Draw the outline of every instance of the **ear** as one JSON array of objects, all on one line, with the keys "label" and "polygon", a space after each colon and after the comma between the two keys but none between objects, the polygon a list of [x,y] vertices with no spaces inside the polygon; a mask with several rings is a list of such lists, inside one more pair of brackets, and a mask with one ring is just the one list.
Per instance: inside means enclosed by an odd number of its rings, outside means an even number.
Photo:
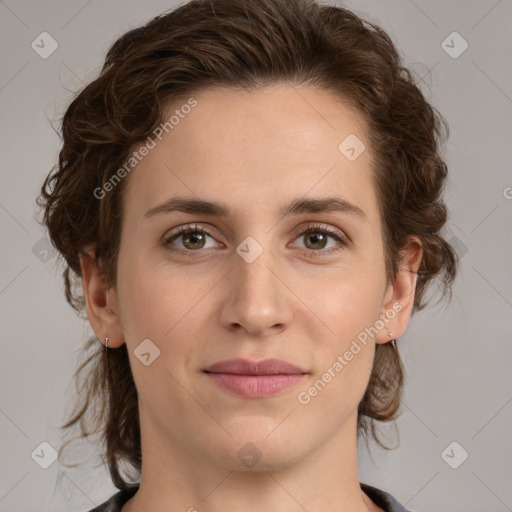
[{"label": "ear", "polygon": [[105,338],[109,337],[108,344],[108,348],[116,348],[120,346],[124,343],[124,337],[122,328],[118,318],[118,305],[116,291],[114,287],[108,288],[105,285],[104,280],[99,271],[98,265],[93,248],[90,247],[85,250],[85,254],[80,254],[80,261],[82,276],[82,282],[86,303],[86,309],[89,321],[96,335],[103,345],[105,342]]},{"label": "ear", "polygon": [[[422,258],[423,252],[420,240],[416,237],[411,237],[406,248],[402,251],[403,257],[401,265],[394,282],[389,284],[386,291],[380,317],[385,323],[385,327],[376,335],[375,340],[376,343],[384,344],[403,335],[407,328],[414,304],[415,293],[417,280],[417,274]],[[391,336],[387,333],[392,332]]]}]

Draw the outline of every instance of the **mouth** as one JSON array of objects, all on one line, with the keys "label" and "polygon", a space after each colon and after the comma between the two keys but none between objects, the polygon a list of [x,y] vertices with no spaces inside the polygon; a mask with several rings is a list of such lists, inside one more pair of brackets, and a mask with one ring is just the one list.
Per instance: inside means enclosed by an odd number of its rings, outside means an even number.
[{"label": "mouth", "polygon": [[269,359],[261,361],[254,361],[242,359],[234,359],[217,363],[202,371],[214,382],[225,391],[249,398],[260,398],[273,395],[298,384],[309,373],[304,370],[283,360],[275,359]]}]

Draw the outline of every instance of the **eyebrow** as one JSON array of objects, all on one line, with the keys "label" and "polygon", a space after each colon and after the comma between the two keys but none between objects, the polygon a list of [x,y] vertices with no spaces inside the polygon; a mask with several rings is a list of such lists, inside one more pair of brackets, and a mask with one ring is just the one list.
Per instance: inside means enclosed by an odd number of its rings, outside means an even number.
[{"label": "eyebrow", "polygon": [[[336,212],[349,214],[362,220],[367,222],[367,218],[362,209],[342,198],[334,197],[328,197],[324,198],[299,198],[286,205],[282,206],[279,210],[279,220],[287,216],[308,213],[315,213]],[[176,211],[193,214],[197,214],[220,217],[228,217],[231,213],[229,207],[223,203],[207,201],[193,198],[184,198],[174,197],[150,209],[144,214],[144,218],[149,218],[159,214],[167,213]]]}]

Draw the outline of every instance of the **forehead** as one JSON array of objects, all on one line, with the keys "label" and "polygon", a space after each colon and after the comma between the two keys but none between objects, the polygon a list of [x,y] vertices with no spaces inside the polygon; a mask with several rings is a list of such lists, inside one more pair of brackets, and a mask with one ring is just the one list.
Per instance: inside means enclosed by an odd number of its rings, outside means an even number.
[{"label": "forehead", "polygon": [[[163,117],[163,122],[171,120],[154,146],[130,174],[125,194],[126,208],[140,218],[149,208],[173,195],[197,196],[202,199],[221,200],[232,203],[234,209],[254,208],[265,199],[274,203],[284,196],[295,198],[306,195],[332,195],[335,191],[351,198],[352,202],[364,202],[370,186],[370,152],[362,145],[367,145],[364,122],[359,113],[346,102],[326,91],[309,87],[294,87],[284,84],[265,87],[255,91],[213,88],[182,97],[169,103]],[[361,145],[355,148],[360,153],[355,160],[347,158],[345,140]]]},{"label": "forehead", "polygon": [[[198,105],[171,130],[175,140],[174,154],[179,155],[182,149],[190,157],[192,153],[213,155],[217,158],[237,158],[251,159],[256,153],[259,161],[285,154],[287,158],[297,162],[307,156],[316,157],[327,150],[329,154],[338,156],[338,139],[345,134],[357,132],[361,139],[365,137],[363,133],[365,126],[359,113],[345,101],[324,90],[310,87],[294,87],[284,84],[262,87],[257,90],[238,90],[218,87],[205,90],[193,95]],[[188,100],[184,97],[169,104],[164,119],[169,119],[173,113],[180,110]],[[186,147],[178,143],[183,139],[187,139]],[[236,140],[236,144],[229,143]]]}]

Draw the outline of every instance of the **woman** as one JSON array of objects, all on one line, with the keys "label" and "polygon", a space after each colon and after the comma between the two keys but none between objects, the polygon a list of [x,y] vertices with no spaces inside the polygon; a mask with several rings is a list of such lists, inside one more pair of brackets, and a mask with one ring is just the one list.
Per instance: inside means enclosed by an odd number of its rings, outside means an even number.
[{"label": "woman", "polygon": [[93,511],[139,512],[150,510],[338,511],[351,512],[407,510],[389,493],[358,481],[357,436],[378,438],[375,421],[392,421],[398,416],[404,375],[396,340],[405,333],[411,314],[425,306],[424,294],[431,280],[438,275],[448,293],[456,273],[455,253],[439,233],[448,216],[441,195],[448,171],[438,152],[444,118],[425,100],[384,31],[343,8],[323,6],[309,0],[201,0],[188,3],[122,36],[110,49],[100,76],[84,88],[67,109],[63,121],[63,143],[58,165],[45,181],[39,201],[52,240],[66,261],[66,298],[78,310],[85,308],[96,337],[97,349],[77,372],[85,375],[83,402],[64,428],[80,423],[83,437],[101,431],[111,476],[119,492]]}]

